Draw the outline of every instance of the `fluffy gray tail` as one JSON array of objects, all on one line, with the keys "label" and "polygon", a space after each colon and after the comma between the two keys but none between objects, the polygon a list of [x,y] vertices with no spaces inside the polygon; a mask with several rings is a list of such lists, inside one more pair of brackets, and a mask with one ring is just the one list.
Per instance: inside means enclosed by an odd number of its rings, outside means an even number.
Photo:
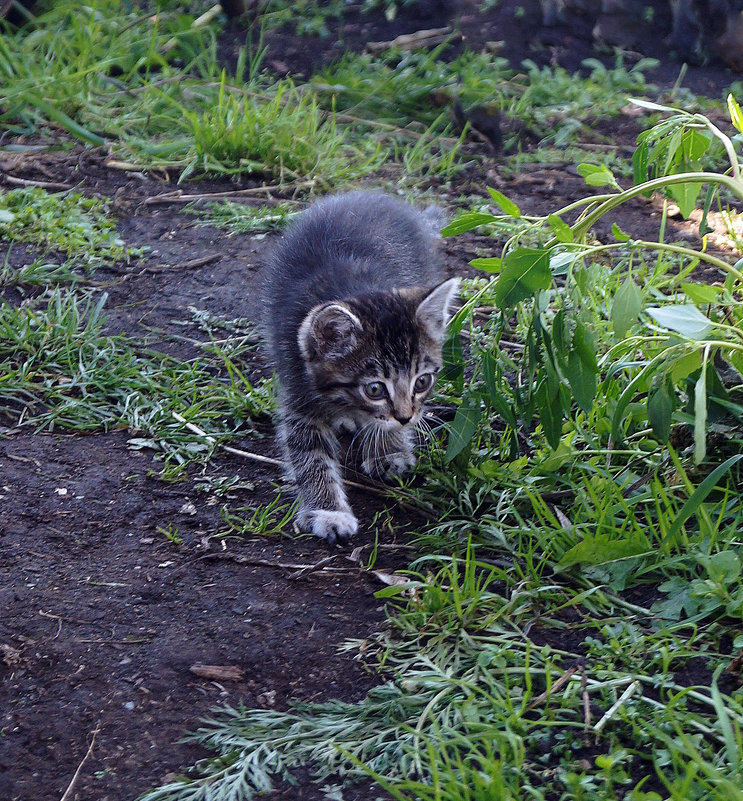
[{"label": "fluffy gray tail", "polygon": [[432,232],[436,237],[441,238],[440,230],[447,224],[447,219],[443,210],[436,206],[432,205],[425,208],[421,213],[422,216],[425,222],[430,228]]}]

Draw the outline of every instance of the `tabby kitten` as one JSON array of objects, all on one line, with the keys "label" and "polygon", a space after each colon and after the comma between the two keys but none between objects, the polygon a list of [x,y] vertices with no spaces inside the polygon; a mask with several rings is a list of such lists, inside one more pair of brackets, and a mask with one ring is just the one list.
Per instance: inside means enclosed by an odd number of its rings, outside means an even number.
[{"label": "tabby kitten", "polygon": [[278,432],[291,478],[301,494],[298,524],[331,543],[347,540],[359,526],[347,501],[338,460],[340,431],[354,431],[354,442],[361,442],[362,469],[370,475],[399,474],[415,465],[411,437],[441,366],[441,348],[458,279],[445,280],[438,244],[441,215],[435,208],[422,212],[392,197],[368,191],[332,196],[312,205],[292,224],[266,261],[262,300],[267,346],[279,379]]}]

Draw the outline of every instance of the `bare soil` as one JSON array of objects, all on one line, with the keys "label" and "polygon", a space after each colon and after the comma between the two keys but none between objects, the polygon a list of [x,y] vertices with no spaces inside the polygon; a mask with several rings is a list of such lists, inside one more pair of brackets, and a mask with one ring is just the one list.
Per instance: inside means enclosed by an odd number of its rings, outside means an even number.
[{"label": "bare soil", "polygon": [[[204,471],[209,476],[238,476],[255,484],[255,491],[236,490],[217,503],[196,489],[197,470],[179,483],[164,483],[150,452],[129,450],[126,431],[81,435],[35,432],[6,418],[0,440],[0,798],[15,801],[59,800],[72,782],[68,801],[131,801],[205,754],[178,740],[218,703],[285,708],[293,701],[336,698],[359,700],[376,679],[336,648],[346,638],[364,638],[384,624],[384,609],[372,595],[381,585],[349,558],[354,546],[363,546],[362,559],[369,556],[374,536],[368,525],[384,500],[358,490],[352,499],[363,528],[350,547],[331,549],[312,538],[266,537],[208,540],[222,525],[218,512],[222,501],[234,506],[272,501],[278,476],[275,468],[219,452]],[[63,155],[43,155],[0,162],[3,185],[13,189],[12,180],[54,182],[111,198],[126,245],[152,248],[138,263],[99,270],[94,279],[107,287],[108,329],[140,337],[149,332],[151,345],[177,351],[167,334],[199,335],[173,321],[189,320],[189,305],[232,318],[255,314],[255,276],[266,241],[198,226],[174,204],[152,200],[176,188],[165,176],[140,176],[105,167],[105,151],[79,147]],[[287,30],[269,35],[267,65],[278,72],[304,73],[350,48],[451,22],[463,32],[461,45],[479,49],[486,40],[504,40],[503,52],[516,66],[524,57],[577,69],[582,59],[594,56],[590,19],[551,29],[540,28],[537,3],[505,0],[482,17],[466,4],[422,3],[402,9],[395,22],[351,9],[340,31],[321,39],[298,38]],[[570,164],[536,165],[507,181],[501,172],[508,156],[482,157],[481,163],[441,191],[442,203],[462,193],[483,194],[486,185],[496,186],[530,213],[553,210],[586,190]],[[450,270],[471,275],[468,260],[493,249],[493,240],[471,234],[446,243]],[[616,221],[636,235],[655,235],[660,210],[650,201],[640,200],[623,209]],[[735,77],[720,65],[689,69],[684,85],[717,96]],[[403,534],[384,533],[378,568],[404,568],[409,561]],[[648,30],[643,54],[664,58],[663,27],[669,19],[662,6]],[[631,149],[638,131],[634,118],[624,117],[612,124],[612,143]],[[299,787],[277,790],[276,799],[322,799],[325,794],[302,774]],[[255,179],[238,182],[200,181],[180,187],[187,192],[214,192],[257,186]],[[238,680],[205,679],[191,669],[195,664],[238,667]],[[245,30],[233,22],[220,39],[226,63],[245,40]],[[268,422],[263,436],[241,444],[250,450],[277,457]],[[668,86],[677,78],[679,65],[666,60],[649,79]],[[410,532],[422,522],[399,508],[393,517],[398,532]],[[184,540],[177,546],[156,529],[173,524]],[[367,799],[381,794],[363,785],[345,797]],[[22,264],[32,249],[14,248],[10,260]],[[678,222],[677,235],[695,238],[693,226]],[[266,369],[258,357],[247,367],[254,376]],[[14,289],[2,293],[11,303],[20,299]],[[303,571],[332,555],[332,562]],[[255,200],[279,199],[276,192]]]}]

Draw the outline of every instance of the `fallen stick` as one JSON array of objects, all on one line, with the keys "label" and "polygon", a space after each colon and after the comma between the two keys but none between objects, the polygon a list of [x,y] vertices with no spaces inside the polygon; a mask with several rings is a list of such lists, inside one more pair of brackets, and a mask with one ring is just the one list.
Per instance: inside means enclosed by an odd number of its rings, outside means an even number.
[{"label": "fallen stick", "polygon": [[[210,444],[217,445],[227,452],[255,461],[272,465],[283,469],[286,468],[286,463],[282,461],[244,450],[234,448],[230,446],[218,443],[215,438],[209,435],[197,426],[185,420],[181,415],[176,412],[172,412],[173,417],[184,425],[191,431],[196,434],[205,438]],[[348,480],[343,480],[346,485],[386,496],[386,490],[372,485],[359,483]]]},{"label": "fallen stick", "polygon": [[[207,442],[216,446],[229,453],[258,462],[275,466],[284,470],[286,466],[285,462],[248,451],[241,450],[217,442],[215,438],[209,435],[197,426],[189,422],[178,413],[173,411],[172,416],[192,432],[205,438]],[[347,486],[384,497],[389,497],[389,489],[384,486],[377,486],[370,484],[356,482],[343,478],[343,483]],[[398,506],[413,512],[430,521],[437,519],[436,515],[425,509],[402,500],[396,499]]]},{"label": "fallen stick", "polygon": [[3,177],[4,181],[12,185],[38,187],[51,190],[68,191],[72,189],[72,186],[63,183],[42,181],[18,178],[3,172]]},{"label": "fallen stick", "polygon": [[278,184],[212,193],[184,194],[182,190],[177,190],[159,195],[149,197],[144,200],[144,205],[149,205],[161,203],[183,203],[194,202],[198,200],[207,200],[226,199],[243,196],[249,196],[273,191],[302,188],[315,185],[313,181],[307,181],[299,183],[286,185]]},{"label": "fallen stick", "polygon": [[79,776],[83,766],[91,754],[95,741],[96,737],[100,730],[101,725],[100,720],[92,734],[92,738],[90,744],[86,753],[82,760],[79,764],[67,788],[59,801],[66,801],[70,796]]},{"label": "fallen stick", "polygon": [[564,686],[580,667],[580,664],[574,664],[556,681],[552,685],[550,689],[531,701],[526,707],[526,711],[529,711],[540,704],[547,700],[551,695],[555,693]]},{"label": "fallen stick", "polygon": [[155,273],[164,272],[168,270],[182,269],[192,269],[201,267],[218,260],[222,258],[221,254],[213,254],[202,257],[174,265],[154,265],[145,267],[144,270],[148,272]]},{"label": "fallen stick", "polygon": [[403,34],[390,41],[380,42],[368,42],[365,49],[368,53],[376,53],[395,48],[403,50],[409,50],[419,46],[431,46],[439,44],[452,36],[452,30],[450,25],[442,28],[421,30],[410,34]]},{"label": "fallen stick", "polygon": [[207,665],[198,663],[190,666],[189,671],[195,675],[203,678],[218,681],[242,681],[245,672],[240,667],[234,666],[227,666]]},{"label": "fallen stick", "polygon": [[[222,7],[220,4],[216,4],[194,20],[191,26],[194,29],[201,27],[207,24],[219,14],[222,12]],[[167,53],[178,45],[177,37],[173,37],[164,44],[162,48],[162,53]]]},{"label": "fallen stick", "polygon": [[629,685],[619,698],[607,711],[591,730],[596,734],[599,734],[607,723],[614,717],[616,713],[632,695],[640,685],[639,681],[635,680]]}]

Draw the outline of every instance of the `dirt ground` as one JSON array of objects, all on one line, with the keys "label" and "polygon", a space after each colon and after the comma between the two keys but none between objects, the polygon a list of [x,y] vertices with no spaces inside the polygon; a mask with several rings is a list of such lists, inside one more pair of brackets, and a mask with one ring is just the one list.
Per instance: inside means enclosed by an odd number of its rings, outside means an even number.
[{"label": "dirt ground", "polygon": [[[263,537],[210,541],[207,537],[222,528],[218,506],[196,488],[196,470],[186,482],[162,483],[150,452],[129,450],[126,431],[85,435],[34,432],[5,418],[0,426],[0,800],[35,801],[60,800],[75,776],[68,801],[131,801],[204,755],[178,739],[217,703],[286,708],[293,700],[360,699],[375,679],[347,654],[339,656],[336,646],[347,638],[363,638],[383,625],[384,609],[372,595],[381,585],[350,559],[353,546],[363,546],[367,558],[375,535],[368,527],[384,500],[358,490],[351,499],[363,526],[351,547],[331,549],[313,538]],[[199,334],[174,323],[188,318],[188,305],[231,317],[255,314],[252,287],[266,241],[197,226],[176,204],[150,201],[175,188],[161,177],[132,175],[104,167],[105,151],[79,148],[62,159],[42,156],[0,165],[3,184],[12,189],[11,179],[52,181],[111,198],[126,245],[152,247],[137,265],[97,270],[95,280],[108,284],[108,329],[142,337],[146,326],[170,333]],[[484,17],[440,3],[423,3],[404,9],[392,24],[378,12],[362,15],[352,9],[343,27],[343,46],[353,48],[424,28],[440,27],[457,17],[465,45],[477,49],[485,40],[505,40],[503,52],[516,65],[524,58],[576,68],[583,58],[594,56],[589,19],[547,30],[530,24],[534,36],[526,40],[524,19],[514,15],[515,2],[507,0]],[[496,186],[530,213],[553,209],[586,191],[570,164],[534,165],[510,181],[502,178],[502,155],[464,173],[441,197],[484,193],[485,184]],[[340,53],[335,29],[328,39],[300,39],[285,31],[269,36],[267,65],[278,72],[301,72]],[[225,500],[234,506],[274,499],[277,469],[218,452],[205,471],[208,476],[239,476],[256,487],[231,492]],[[637,235],[656,233],[659,210],[651,201],[639,200],[622,211],[618,223]],[[720,65],[688,69],[685,86],[717,96],[735,77]],[[467,262],[493,241],[472,235],[446,241],[449,269],[470,274]],[[404,535],[385,532],[377,568],[404,568],[409,560]],[[664,58],[663,31],[669,17],[660,5],[641,52]],[[297,787],[277,791],[276,799],[322,799],[326,795],[304,776]],[[237,667],[240,678],[228,681],[199,676],[191,669],[198,664]],[[631,150],[637,131],[635,120],[628,116],[612,129],[613,142]],[[246,33],[234,23],[220,39],[224,60],[233,58]],[[248,178],[241,182],[200,182],[181,187],[186,191],[221,191],[257,185]],[[665,61],[649,79],[668,87],[677,78],[679,65]],[[251,450],[277,457],[268,423],[263,438],[244,443]],[[399,532],[412,531],[420,521],[397,509],[394,520]],[[167,540],[156,528],[173,524],[184,538],[179,546]],[[372,799],[381,793],[363,786],[344,795],[348,799]],[[14,248],[10,263],[27,263],[28,249]],[[678,235],[694,237],[692,226],[678,223]],[[528,19],[537,14],[536,3],[522,2]],[[257,374],[265,368],[258,360],[249,367]],[[94,747],[75,778],[94,736]],[[3,294],[12,302],[19,299],[10,289]],[[330,556],[333,561],[305,571]]]}]

